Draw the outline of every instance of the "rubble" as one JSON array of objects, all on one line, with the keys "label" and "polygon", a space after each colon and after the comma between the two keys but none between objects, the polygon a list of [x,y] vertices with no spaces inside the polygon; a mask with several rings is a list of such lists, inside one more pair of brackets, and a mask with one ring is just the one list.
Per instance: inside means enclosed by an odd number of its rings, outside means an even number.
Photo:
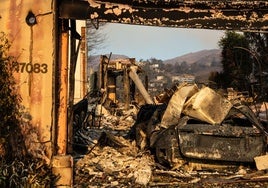
[{"label": "rubble", "polygon": [[[267,132],[250,108],[244,105],[233,103],[206,86],[198,90],[196,86],[186,84],[182,84],[175,90],[166,107],[160,105],[156,106],[151,106],[145,111],[151,111],[150,115],[147,115],[145,120],[140,114],[134,126],[137,143],[140,149],[148,147],[155,150],[157,159],[162,163],[167,163],[172,166],[176,166],[178,162],[180,163],[181,159],[193,159],[240,162],[254,162],[254,157],[265,154],[267,143],[265,139]],[[141,109],[139,113],[144,113],[145,109]]]},{"label": "rubble", "polygon": [[97,146],[87,155],[83,158],[78,160],[76,164],[76,173],[81,173],[85,176],[90,177],[90,181],[91,185],[96,185],[109,186],[121,184],[129,185],[133,184],[142,185],[147,185],[151,178],[152,174],[152,170],[154,163],[152,156],[151,156],[146,153],[139,153],[134,143],[129,142],[121,138],[121,142],[124,143],[118,147],[102,146],[103,144]]},{"label": "rubble", "polygon": [[[139,106],[130,104],[126,109],[126,104],[117,102],[115,95],[105,95],[96,100],[88,98],[87,111],[82,113],[78,109],[76,114],[86,114],[83,121],[78,121],[73,125],[79,127],[75,134],[74,147],[83,146],[83,151],[76,150],[77,154],[75,158],[75,187],[161,187],[190,187],[194,186],[205,187],[227,187],[231,185],[264,186],[268,185],[267,167],[259,167],[266,165],[267,135],[266,129],[249,107],[237,103],[238,99],[228,100],[222,95],[207,87],[199,89],[197,85],[184,83],[176,86],[155,98],[159,101],[156,105],[150,103]],[[108,96],[112,97],[112,102],[107,105]]]}]

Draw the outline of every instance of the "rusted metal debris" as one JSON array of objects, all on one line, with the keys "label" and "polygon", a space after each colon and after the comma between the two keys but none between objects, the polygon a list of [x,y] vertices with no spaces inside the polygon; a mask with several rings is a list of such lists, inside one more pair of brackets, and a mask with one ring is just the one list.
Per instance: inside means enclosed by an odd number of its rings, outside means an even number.
[{"label": "rusted metal debris", "polygon": [[[228,100],[222,95],[207,87],[200,88],[196,85],[183,83],[172,87],[156,98],[156,104],[145,104],[140,107],[130,104],[130,108],[126,108],[125,104],[117,102],[116,95],[107,93],[106,99],[116,102],[116,108],[104,107],[103,93],[99,92],[92,93],[75,106],[74,114],[76,114],[74,126],[78,126],[76,130],[74,142],[75,151],[84,155],[76,157],[75,170],[75,185],[83,184],[93,186],[152,186],[167,186],[171,187],[186,186],[201,186],[205,187],[237,185],[261,185],[266,186],[268,181],[266,167],[267,132],[253,112],[249,107],[239,104],[238,98]],[[120,64],[108,63],[110,67],[105,62],[106,70],[110,73],[124,74],[126,69],[118,69]],[[261,170],[255,171],[240,164],[254,164],[254,160]],[[104,81],[99,83],[109,83],[104,76]],[[134,64],[126,64],[126,68]],[[101,87],[104,91],[107,87]],[[91,120],[95,115],[95,121]],[[101,117],[101,121],[96,120]]]},{"label": "rusted metal debris", "polygon": [[[132,128],[138,146],[141,150],[154,149],[157,158],[160,163],[164,164],[168,163],[172,168],[183,160],[193,159],[202,160],[240,162],[254,162],[254,157],[264,155],[266,150],[266,140],[267,132],[251,110],[246,105],[239,105],[228,100],[208,87],[204,87],[200,89],[194,84],[188,84],[184,83],[176,86],[171,90],[166,91],[170,97],[161,97],[162,103],[157,105],[149,104],[142,106],[137,116],[137,120]],[[107,111],[104,113],[105,108],[103,106],[105,102],[103,95],[98,100],[94,100],[95,104],[88,104],[88,98],[78,103],[80,111],[75,110],[77,123],[75,126],[79,129],[77,132],[82,138],[84,134],[80,132],[81,128],[87,129],[91,125],[96,127],[96,123],[100,127],[100,122],[92,119],[100,118],[104,115],[112,114]],[[109,87],[106,83],[112,83],[107,80],[115,78],[113,73],[116,71],[118,75],[125,70],[122,68],[122,62],[116,60],[115,63],[103,63],[101,71],[103,76],[99,77],[103,79],[100,84],[102,90],[109,90],[105,95],[109,100],[116,101],[115,89],[112,91],[113,95],[110,94]],[[95,106],[94,111],[88,111],[88,105]],[[133,65],[125,62],[124,66],[129,68]],[[103,108],[103,113],[96,109]],[[117,86],[113,84],[113,89]]]},{"label": "rusted metal debris", "polygon": [[[207,187],[224,186],[224,185],[237,187],[240,185],[247,185],[247,187],[253,187],[257,185],[266,186],[268,180],[266,171],[255,171],[250,169],[246,166],[230,165],[221,165],[198,163],[184,161],[180,167],[175,167],[171,169],[166,165],[162,165],[155,161],[153,155],[148,150],[142,151],[137,148],[134,141],[124,138],[126,134],[118,134],[122,131],[121,129],[116,131],[112,126],[116,127],[113,122],[110,125],[112,115],[104,117],[102,126],[103,125],[111,126],[110,130],[104,127],[100,129],[91,129],[87,131],[87,136],[94,140],[89,147],[89,152],[80,158],[76,158],[75,169],[75,187],[87,186],[118,187],[139,187],[143,186],[150,187],[164,186],[173,187]],[[104,131],[110,132],[108,134],[102,132]],[[109,134],[116,135],[111,137]]]},{"label": "rusted metal debris", "polygon": [[263,126],[255,116],[251,109],[244,105],[234,104],[208,87],[198,89],[196,85],[183,84],[178,86],[174,93],[165,104],[150,106],[146,106],[142,107],[138,115],[136,123],[134,126],[137,143],[140,149],[154,149],[159,162],[163,164],[169,164],[172,168],[183,160],[219,161],[236,162],[254,162],[254,157],[265,154],[267,145],[266,139],[267,133]]}]

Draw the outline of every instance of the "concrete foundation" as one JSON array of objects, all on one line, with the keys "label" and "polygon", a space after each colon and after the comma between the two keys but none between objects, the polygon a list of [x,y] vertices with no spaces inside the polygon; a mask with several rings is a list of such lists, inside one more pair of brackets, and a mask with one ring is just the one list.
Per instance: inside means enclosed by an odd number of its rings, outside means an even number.
[{"label": "concrete foundation", "polygon": [[58,187],[72,187],[73,185],[73,160],[72,156],[68,155],[63,155],[61,156],[53,156],[52,161],[52,171],[55,175],[59,176],[59,180],[56,182],[55,186]]}]

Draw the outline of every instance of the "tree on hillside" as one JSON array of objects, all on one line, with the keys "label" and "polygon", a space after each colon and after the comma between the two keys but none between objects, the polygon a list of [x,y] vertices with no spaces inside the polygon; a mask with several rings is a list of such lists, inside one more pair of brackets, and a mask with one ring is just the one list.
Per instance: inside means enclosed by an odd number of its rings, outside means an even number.
[{"label": "tree on hillside", "polygon": [[219,40],[219,45],[222,50],[222,61],[223,71],[210,77],[211,81],[216,82],[220,88],[225,88],[232,87],[237,90],[244,91],[250,89],[250,82],[249,77],[252,70],[252,61],[251,54],[244,50],[241,50],[241,48],[245,49],[249,49],[249,42],[245,36],[245,35],[231,31],[227,31],[223,37]]}]

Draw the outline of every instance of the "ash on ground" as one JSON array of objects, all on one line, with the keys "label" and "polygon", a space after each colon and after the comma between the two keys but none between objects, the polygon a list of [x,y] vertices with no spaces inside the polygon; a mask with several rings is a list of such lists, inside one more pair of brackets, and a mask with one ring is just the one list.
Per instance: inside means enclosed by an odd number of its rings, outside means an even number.
[{"label": "ash on ground", "polygon": [[129,133],[136,120],[136,114],[133,109],[128,111],[122,111],[121,116],[116,115],[112,115],[108,113],[103,115],[99,121],[97,126],[84,127],[78,130],[75,135],[76,143],[75,147],[76,151],[74,169],[74,187],[231,187],[268,187],[268,175],[266,170],[257,170],[254,163],[238,164],[212,164],[200,163],[193,161],[182,161],[179,165],[172,168],[168,165],[159,164],[155,157],[154,151],[148,150],[140,150],[137,146],[135,140],[129,139]]}]

